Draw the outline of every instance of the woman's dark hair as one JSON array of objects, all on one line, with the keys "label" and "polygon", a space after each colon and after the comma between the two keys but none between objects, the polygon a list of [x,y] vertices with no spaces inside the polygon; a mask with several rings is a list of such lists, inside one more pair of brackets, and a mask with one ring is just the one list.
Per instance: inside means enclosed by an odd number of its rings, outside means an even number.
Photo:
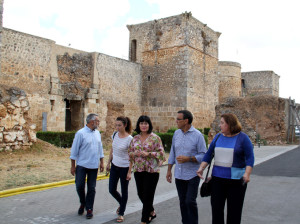
[{"label": "woman's dark hair", "polygon": [[131,133],[132,128],[131,121],[128,117],[120,116],[118,117],[117,117],[116,121],[121,121],[125,127],[125,131],[128,133]]},{"label": "woman's dark hair", "polygon": [[147,122],[149,125],[149,130],[146,132],[149,134],[152,132],[153,128],[152,123],[149,117],[145,115],[141,115],[143,116],[140,116],[137,122],[135,131],[139,134],[141,133],[140,127],[139,126],[141,122]]},{"label": "woman's dark hair", "polygon": [[183,115],[183,119],[188,119],[188,124],[192,124],[193,118],[193,116],[191,112],[187,110],[181,110],[176,113],[182,113]]},{"label": "woman's dark hair", "polygon": [[221,119],[222,117],[227,124],[228,124],[230,133],[233,134],[239,133],[242,129],[242,127],[236,115],[231,113],[226,113],[221,115]]}]

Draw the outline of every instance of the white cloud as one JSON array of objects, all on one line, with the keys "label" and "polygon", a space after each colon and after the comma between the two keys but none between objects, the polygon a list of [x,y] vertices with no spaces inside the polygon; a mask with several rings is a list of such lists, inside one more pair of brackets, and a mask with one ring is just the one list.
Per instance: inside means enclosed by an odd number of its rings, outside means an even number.
[{"label": "white cloud", "polygon": [[128,54],[129,36],[129,32],[126,26],[122,26],[124,27],[114,27],[107,30],[107,34],[106,38],[102,41],[100,45],[101,53],[104,53],[108,55],[114,56],[125,59],[128,59]]},{"label": "white cloud", "polygon": [[53,0],[49,1],[31,0],[26,1],[20,0],[10,0],[4,2],[4,13],[3,26],[9,28],[54,40],[59,44],[66,45],[71,44],[71,47],[89,51],[96,51],[92,48],[96,45],[97,40],[94,39],[94,34],[103,32],[107,29],[114,26],[119,17],[126,15],[130,10],[129,2],[125,0],[112,0],[108,1],[90,0],[85,0],[84,2],[77,0]]},{"label": "white cloud", "polygon": [[[184,0],[144,0],[151,4],[159,5],[159,13],[146,13],[151,15],[148,20],[158,19],[191,11],[193,16],[214,30],[222,33],[219,39],[219,60],[241,62],[242,71],[272,70],[280,76],[280,96],[286,98],[290,96],[300,103],[300,95],[296,92],[300,79],[298,73],[298,57],[300,50],[300,32],[299,27],[300,15],[298,11],[299,5],[298,0],[249,0]],[[87,0],[83,1],[75,0],[6,0],[4,4],[4,14],[3,18],[4,26],[13,29],[50,39],[67,46],[70,42],[71,47],[87,51],[95,51],[127,59],[128,53],[128,41],[129,33],[125,25],[139,23],[148,21],[134,16],[134,12],[130,12],[129,0]]]}]

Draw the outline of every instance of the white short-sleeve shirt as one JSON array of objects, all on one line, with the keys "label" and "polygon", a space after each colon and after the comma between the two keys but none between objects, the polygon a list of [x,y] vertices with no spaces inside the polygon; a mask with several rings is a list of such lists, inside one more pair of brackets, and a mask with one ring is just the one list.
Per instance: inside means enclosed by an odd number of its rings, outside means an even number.
[{"label": "white short-sleeve shirt", "polygon": [[122,167],[129,167],[129,159],[128,150],[130,143],[133,138],[131,135],[128,136],[124,138],[120,138],[119,135],[118,131],[114,136],[113,139],[112,147],[113,149],[113,158],[112,162],[115,166]]}]

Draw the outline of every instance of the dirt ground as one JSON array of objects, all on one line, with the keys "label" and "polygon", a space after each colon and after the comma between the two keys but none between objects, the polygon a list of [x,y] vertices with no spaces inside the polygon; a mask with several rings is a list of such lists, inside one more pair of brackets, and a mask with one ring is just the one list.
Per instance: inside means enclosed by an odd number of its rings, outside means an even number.
[{"label": "dirt ground", "polygon": [[[0,191],[10,189],[27,186],[29,186],[65,180],[69,180],[75,178],[70,173],[70,148],[60,148],[46,142],[38,139],[36,143],[31,148],[24,150],[20,150],[9,152],[4,151],[0,152]],[[105,156],[104,160],[105,168],[109,155],[110,146],[104,145],[104,152]],[[165,155],[168,159],[168,154]],[[111,145],[110,144],[106,142],[107,145]],[[104,174],[105,172],[99,174]]]},{"label": "dirt ground", "polygon": [[[6,152],[4,151],[0,152],[0,191],[13,188],[36,185],[64,180],[67,180],[75,178],[70,174],[70,148],[60,148],[38,139],[38,141],[31,148],[24,150],[19,150],[11,152]],[[104,149],[105,157],[105,165],[109,155],[108,149]]]}]

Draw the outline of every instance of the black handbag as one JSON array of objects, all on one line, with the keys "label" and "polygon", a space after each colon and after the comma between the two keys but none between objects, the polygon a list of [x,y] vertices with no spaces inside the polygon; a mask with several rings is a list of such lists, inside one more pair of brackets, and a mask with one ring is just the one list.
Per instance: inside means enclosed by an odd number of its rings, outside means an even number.
[{"label": "black handbag", "polygon": [[207,197],[211,195],[212,187],[212,183],[210,178],[208,181],[208,174],[210,169],[210,165],[212,164],[210,164],[207,172],[206,177],[200,189],[200,196],[203,197]]},{"label": "black handbag", "polygon": [[[212,184],[211,179],[208,179],[208,175],[210,170],[211,164],[210,162],[205,179],[200,189],[200,196],[202,197],[206,197],[211,196],[212,186]],[[216,139],[215,144],[216,144],[217,141],[220,135],[221,134],[219,134]],[[214,152],[213,152],[211,160],[214,156]],[[215,145],[214,146],[215,149]]]}]

